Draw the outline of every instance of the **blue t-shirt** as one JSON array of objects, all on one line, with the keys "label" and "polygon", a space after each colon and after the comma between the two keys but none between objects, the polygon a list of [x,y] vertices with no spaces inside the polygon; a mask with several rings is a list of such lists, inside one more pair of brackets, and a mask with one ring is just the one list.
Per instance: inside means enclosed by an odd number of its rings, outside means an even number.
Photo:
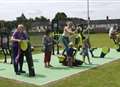
[{"label": "blue t-shirt", "polygon": [[51,52],[53,48],[53,41],[52,37],[45,35],[43,38],[43,42],[45,49],[46,53],[47,51],[50,52]]},{"label": "blue t-shirt", "polygon": [[67,51],[67,56],[72,57],[74,56],[74,52],[77,51],[73,48],[68,48]]}]

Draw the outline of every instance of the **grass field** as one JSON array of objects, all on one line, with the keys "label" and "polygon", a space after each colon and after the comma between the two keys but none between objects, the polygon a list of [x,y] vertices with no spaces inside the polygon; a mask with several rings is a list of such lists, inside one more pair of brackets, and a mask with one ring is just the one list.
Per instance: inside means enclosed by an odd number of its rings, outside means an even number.
[{"label": "grass field", "polygon": [[[64,79],[53,82],[42,86],[38,86],[34,85],[21,82],[13,80],[11,80],[3,78],[0,77],[0,87],[10,87],[8,86],[15,87],[120,87],[120,82],[119,84],[120,78],[119,79],[120,73],[120,67],[119,69],[120,64],[120,60],[116,61],[115,61],[108,64],[106,64],[102,66],[92,69],[89,70],[81,73],[75,74],[77,75],[73,75],[70,77],[64,78]],[[90,40],[93,47],[107,47],[112,48],[114,47],[114,43],[109,39],[108,34],[94,34],[90,35]],[[32,36],[31,39],[31,43],[34,45],[32,46],[37,45],[39,46],[39,45],[41,42],[41,37],[36,36]],[[41,47],[36,47],[34,53],[40,53],[40,48]],[[1,59],[1,55],[0,53],[0,57]]]},{"label": "grass field", "polygon": [[[111,48],[115,46],[114,45],[113,41],[109,38],[108,34],[104,33],[100,34],[90,34],[90,41],[93,47],[106,47],[104,46],[109,47]],[[35,45],[40,46],[42,39],[41,38],[43,37],[37,36],[31,36],[31,42],[33,45],[34,46]]]},{"label": "grass field", "polygon": [[21,82],[7,79],[1,78],[0,79],[0,87],[10,87],[8,86],[15,87],[120,87],[120,82],[119,84],[120,78],[119,79],[120,73],[120,71],[119,73],[120,69],[119,67],[120,65],[120,60],[118,60],[111,63],[107,64],[106,64],[102,66],[95,68],[89,70],[84,72],[73,75],[70,77],[64,78],[64,79],[53,82],[46,85],[41,86],[31,85],[33,84],[28,84]]},{"label": "grass field", "polygon": [[103,66],[91,69],[87,71],[72,76],[59,81],[54,82],[46,85],[43,87],[120,87],[120,82],[119,84],[120,79],[119,76],[120,74],[119,69],[120,71],[119,65],[120,67],[120,60],[116,61],[115,61],[111,63],[103,65]]},{"label": "grass field", "polygon": [[92,47],[105,47],[114,48],[115,46],[113,41],[109,38],[108,34],[104,34],[106,33],[102,34],[91,34],[90,36],[90,40]]},{"label": "grass field", "polygon": [[[105,47],[114,48],[115,46],[113,42],[109,37],[108,34],[104,33],[100,34],[90,34],[90,40],[92,47]],[[41,47],[42,42],[41,44],[42,39],[41,38],[43,37],[37,36],[31,36],[30,39],[31,37],[31,42],[33,46],[37,46],[35,48],[35,52],[33,53],[37,53],[36,52],[38,53],[39,51],[40,53]]]},{"label": "grass field", "polygon": [[[102,34],[90,34],[90,40],[92,47],[105,47],[114,48],[115,46],[113,42],[108,36],[108,34],[104,33]],[[40,53],[41,52],[42,40],[43,36],[33,35],[35,36],[30,36],[31,40],[30,38],[31,42],[31,43],[35,48],[35,49],[33,53],[35,54],[36,53]],[[2,55],[0,52],[0,57],[1,59]]]}]

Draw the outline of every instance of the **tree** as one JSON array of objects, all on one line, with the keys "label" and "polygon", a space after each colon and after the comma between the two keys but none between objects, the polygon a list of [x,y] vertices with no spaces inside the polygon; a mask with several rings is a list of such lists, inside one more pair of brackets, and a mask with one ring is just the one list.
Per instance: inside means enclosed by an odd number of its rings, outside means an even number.
[{"label": "tree", "polygon": [[22,12],[21,16],[16,18],[18,23],[22,23],[27,21],[27,19],[23,13]]},{"label": "tree", "polygon": [[40,17],[41,21],[48,21],[50,19],[48,19],[43,16]]},{"label": "tree", "polygon": [[16,18],[17,20],[16,21],[18,26],[18,24],[22,24],[26,27],[26,31],[29,32],[30,27],[31,29],[31,24],[28,19],[27,19],[23,13],[22,12],[21,16]]},{"label": "tree", "polygon": [[35,21],[39,22],[40,20],[40,18],[39,17],[35,17]]},{"label": "tree", "polygon": [[16,27],[14,22],[12,21],[8,21],[5,23],[5,27],[6,27],[8,32],[11,32],[13,28],[15,28]]},{"label": "tree", "polygon": [[49,19],[45,18],[47,17],[41,16],[39,17],[35,17],[35,21],[39,22],[40,21],[49,21]]},{"label": "tree", "polygon": [[67,15],[63,12],[58,12],[55,16],[54,20],[66,20],[67,19]]}]

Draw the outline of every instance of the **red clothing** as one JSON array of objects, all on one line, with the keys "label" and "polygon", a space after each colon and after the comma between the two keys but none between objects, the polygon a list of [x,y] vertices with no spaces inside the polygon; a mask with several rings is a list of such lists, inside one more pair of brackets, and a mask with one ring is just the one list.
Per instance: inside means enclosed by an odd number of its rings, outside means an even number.
[{"label": "red clothing", "polygon": [[49,62],[50,62],[51,58],[51,52],[45,52],[44,63]]}]

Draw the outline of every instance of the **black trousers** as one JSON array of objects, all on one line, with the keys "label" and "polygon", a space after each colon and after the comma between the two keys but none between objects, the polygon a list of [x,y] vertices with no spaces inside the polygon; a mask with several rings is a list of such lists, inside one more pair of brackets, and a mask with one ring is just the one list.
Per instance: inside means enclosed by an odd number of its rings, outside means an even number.
[{"label": "black trousers", "polygon": [[[35,76],[35,72],[34,67],[32,55],[32,51],[30,43],[29,42],[28,49],[25,51],[21,51],[20,58],[22,60],[19,60],[23,62],[24,56],[26,57],[26,61],[28,65],[29,75],[30,76]],[[24,66],[23,65],[23,63],[22,63],[20,67]],[[20,70],[22,69],[21,67]]]},{"label": "black trousers", "polygon": [[[18,47],[12,47],[12,62],[13,62],[14,70],[16,73],[19,72],[20,70],[22,70],[22,66],[23,66],[23,57],[20,58],[19,56],[19,59],[17,60],[18,51],[19,50]],[[19,62],[16,62],[16,60]],[[22,56],[20,55],[20,56]]]}]

